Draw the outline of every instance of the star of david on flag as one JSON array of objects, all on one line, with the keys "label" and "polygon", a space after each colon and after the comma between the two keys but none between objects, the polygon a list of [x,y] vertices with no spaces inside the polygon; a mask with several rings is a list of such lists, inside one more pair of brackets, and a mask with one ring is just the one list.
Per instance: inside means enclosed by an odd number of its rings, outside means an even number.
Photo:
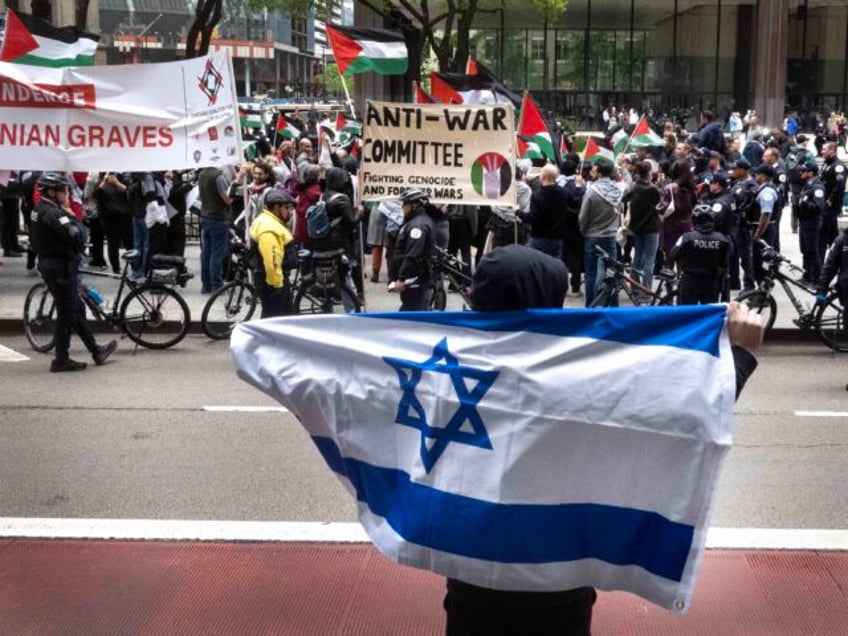
[{"label": "star of david on flag", "polygon": [[[484,424],[476,406],[494,382],[498,375],[498,371],[488,371],[460,365],[456,357],[449,352],[446,337],[434,347],[432,356],[422,363],[390,357],[384,358],[385,362],[396,370],[402,393],[395,422],[421,430],[420,455],[426,471],[430,471],[451,442],[461,443],[485,449],[493,449]],[[424,372],[445,374],[449,376],[460,405],[448,422],[442,427],[428,423],[425,410],[416,394],[416,388]],[[470,423],[472,431],[460,430],[466,421]],[[476,381],[476,385],[470,390],[466,384],[466,380]]]},{"label": "star of david on flag", "polygon": [[692,601],[722,461],[731,444],[736,380],[732,354],[724,326],[726,307],[709,306],[588,310],[534,310],[515,312],[422,312],[285,317],[239,324],[230,344],[239,376],[283,404],[308,432],[322,458],[356,500],[360,522],[379,551],[399,562],[494,590],[555,591],[585,586],[629,591],[680,614],[687,612]]}]

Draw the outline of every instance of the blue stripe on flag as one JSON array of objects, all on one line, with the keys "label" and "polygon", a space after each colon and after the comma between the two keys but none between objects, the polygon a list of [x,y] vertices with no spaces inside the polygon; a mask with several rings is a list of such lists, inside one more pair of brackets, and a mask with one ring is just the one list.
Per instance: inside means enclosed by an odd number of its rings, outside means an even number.
[{"label": "blue stripe on flag", "polygon": [[573,561],[590,558],[621,566],[634,565],[667,579],[680,582],[691,547],[695,527],[671,521],[657,513],[627,508],[588,503],[551,505],[493,503],[450,493],[411,481],[409,475],[401,470],[374,466],[361,461],[343,457],[332,439],[321,437],[312,438],[330,468],[348,478],[356,490],[358,499],[366,504],[373,513],[386,519],[393,529],[408,542],[440,551],[488,561],[508,563],[545,563]]},{"label": "blue stripe on flag", "polygon": [[660,345],[702,352],[719,357],[719,337],[726,313],[725,305],[702,305],[698,306],[595,309],[563,309],[498,312],[415,312],[347,314],[352,317],[370,319],[376,318],[438,325],[487,331],[511,332],[524,331],[562,337],[583,337],[639,345]]}]

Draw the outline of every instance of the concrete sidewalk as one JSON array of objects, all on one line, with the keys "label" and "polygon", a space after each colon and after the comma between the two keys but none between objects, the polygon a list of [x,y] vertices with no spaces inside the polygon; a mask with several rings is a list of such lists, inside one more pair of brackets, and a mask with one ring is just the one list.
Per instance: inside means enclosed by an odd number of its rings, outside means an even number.
[{"label": "concrete sidewalk", "polygon": [[[53,634],[88,636],[127,634],[235,635],[240,634],[314,635],[318,636],[435,635],[444,633],[443,577],[395,564],[368,545],[291,543],[222,543],[0,539],[0,634],[21,636]],[[726,636],[843,635],[848,611],[848,552],[707,550],[690,614],[680,617],[626,592],[601,592],[596,605],[592,631],[595,636],[638,634]]]}]

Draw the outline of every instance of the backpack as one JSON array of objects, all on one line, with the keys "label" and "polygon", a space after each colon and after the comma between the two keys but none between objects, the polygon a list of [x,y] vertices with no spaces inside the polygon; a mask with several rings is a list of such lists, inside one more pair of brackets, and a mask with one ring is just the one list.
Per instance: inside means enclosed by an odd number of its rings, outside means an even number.
[{"label": "backpack", "polygon": [[747,181],[733,188],[733,193],[736,204],[737,212],[740,218],[752,222],[757,222],[751,216],[755,206],[758,186],[753,182]]},{"label": "backpack", "polygon": [[310,239],[325,239],[329,237],[333,229],[342,221],[341,216],[330,222],[327,210],[327,203],[343,195],[342,193],[336,193],[331,196],[329,200],[325,201],[323,197],[316,203],[310,206],[306,212],[307,234]]},{"label": "backpack", "polygon": [[800,170],[800,166],[805,164],[811,155],[807,149],[800,146],[793,146],[785,159],[786,169],[790,183],[796,185],[801,184]]}]

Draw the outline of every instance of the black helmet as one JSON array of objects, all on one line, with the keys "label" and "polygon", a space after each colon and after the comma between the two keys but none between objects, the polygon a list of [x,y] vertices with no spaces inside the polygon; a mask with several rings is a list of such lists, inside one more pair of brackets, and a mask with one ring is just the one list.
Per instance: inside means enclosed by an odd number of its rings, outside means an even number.
[{"label": "black helmet", "polygon": [[39,191],[44,191],[50,189],[63,189],[70,186],[70,182],[68,178],[62,174],[57,172],[44,172],[38,179],[38,185]]},{"label": "black helmet", "polygon": [[693,209],[692,214],[692,218],[693,222],[702,221],[708,219],[713,221],[713,212],[710,205],[702,203],[696,205]]},{"label": "black helmet", "polygon": [[429,196],[427,192],[419,189],[409,189],[400,198],[403,203],[412,205],[415,204],[423,206],[429,203]]},{"label": "black helmet", "polygon": [[296,200],[287,193],[274,189],[272,189],[265,195],[264,202],[265,207],[269,208],[275,204],[290,205],[292,206],[296,205]]}]

